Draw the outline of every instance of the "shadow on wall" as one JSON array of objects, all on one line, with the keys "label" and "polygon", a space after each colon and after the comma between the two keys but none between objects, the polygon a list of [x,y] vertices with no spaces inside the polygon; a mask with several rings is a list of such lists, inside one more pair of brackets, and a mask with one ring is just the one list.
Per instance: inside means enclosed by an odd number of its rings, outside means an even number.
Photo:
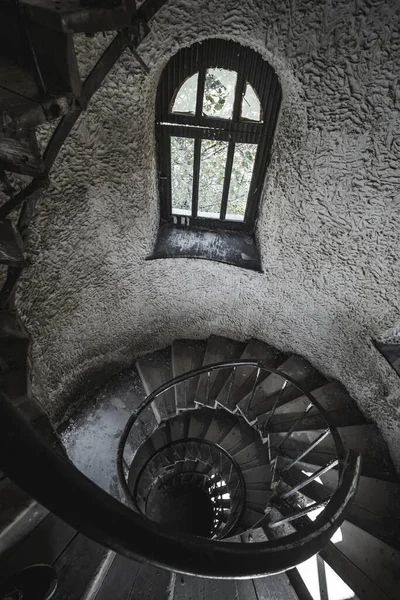
[{"label": "shadow on wall", "polygon": [[374,345],[381,353],[398,374],[400,377],[400,343],[395,344],[383,343],[374,341]]}]

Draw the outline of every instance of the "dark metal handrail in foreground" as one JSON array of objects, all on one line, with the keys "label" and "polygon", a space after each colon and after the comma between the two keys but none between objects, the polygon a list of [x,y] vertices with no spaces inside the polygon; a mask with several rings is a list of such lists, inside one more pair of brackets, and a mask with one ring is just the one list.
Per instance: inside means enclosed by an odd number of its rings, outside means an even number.
[{"label": "dark metal handrail in foreground", "polygon": [[293,567],[313,556],[325,546],[344,519],[345,510],[355,495],[360,471],[361,457],[350,450],[343,462],[338,488],[321,514],[300,530],[282,539],[254,544],[238,544],[185,535],[174,535],[149,521],[115,499],[83,475],[69,460],[62,456],[41,439],[4,395],[0,392],[0,468],[23,489],[39,502],[80,532],[101,544],[134,560],[144,561],[169,570],[197,576],[226,579],[256,578],[278,573]]}]

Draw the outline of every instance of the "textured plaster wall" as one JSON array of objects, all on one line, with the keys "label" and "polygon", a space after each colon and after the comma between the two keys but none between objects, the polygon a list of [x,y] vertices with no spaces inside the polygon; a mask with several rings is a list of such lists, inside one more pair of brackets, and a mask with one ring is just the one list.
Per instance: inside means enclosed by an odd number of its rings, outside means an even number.
[{"label": "textured plaster wall", "polygon": [[[394,1],[304,0],[203,0],[198,2],[173,0],[155,17],[151,33],[139,51],[152,71],[145,77],[127,50],[73,130],[52,173],[52,185],[40,202],[30,241],[33,263],[20,285],[18,300],[33,336],[34,391],[54,416],[59,414],[78,385],[90,381],[88,374],[109,365],[126,365],[139,353],[167,344],[177,337],[203,337],[213,333],[239,338],[257,337],[286,350],[303,355],[326,374],[342,381],[363,409],[377,420],[400,466],[398,440],[400,416],[400,381],[369,341],[399,322],[400,144],[399,102],[400,48],[399,10]],[[283,89],[283,104],[261,206],[257,232],[264,272],[260,274],[208,261],[181,259],[146,261],[156,236],[158,220],[154,131],[155,90],[162,68],[178,47],[210,36],[234,39],[259,51],[277,70]],[[93,39],[78,38],[82,72],[87,72],[108,40],[100,36]]]}]

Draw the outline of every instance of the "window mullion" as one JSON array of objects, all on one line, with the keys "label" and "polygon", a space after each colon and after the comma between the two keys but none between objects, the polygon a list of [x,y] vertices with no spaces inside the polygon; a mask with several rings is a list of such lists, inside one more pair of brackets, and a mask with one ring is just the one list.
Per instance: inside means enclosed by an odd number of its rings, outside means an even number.
[{"label": "window mullion", "polygon": [[[201,143],[201,139],[197,138],[194,142],[194,153],[193,176],[192,201],[192,218],[196,218],[198,211],[199,179],[200,173]],[[205,69],[200,69],[199,73],[198,82],[196,102],[196,119],[201,118],[202,114],[203,100],[205,84]]]},{"label": "window mullion", "polygon": [[204,68],[199,71],[198,82],[196,101],[196,117],[199,118],[202,116],[203,102],[204,93],[205,85],[205,74],[206,72]]},{"label": "window mullion", "polygon": [[224,183],[222,197],[220,216],[220,220],[225,220],[229,193],[233,162],[235,146],[235,144],[233,141],[229,141],[224,179]]},{"label": "window mullion", "polygon": [[195,139],[194,144],[194,154],[193,177],[192,200],[192,218],[197,218],[198,206],[199,184],[200,169],[201,147],[201,139]]},{"label": "window mullion", "polygon": [[233,119],[232,117],[233,122],[239,122],[240,120],[241,109],[242,99],[246,82],[244,75],[238,72],[237,78],[234,103],[233,110]]},{"label": "window mullion", "polygon": [[[235,144],[231,139],[229,142],[225,172],[222,198],[220,216],[220,220],[225,220],[230,186],[233,162],[234,156]],[[245,83],[245,77],[240,73],[238,73],[236,85],[232,119],[233,123],[238,122],[240,117],[242,99]]]}]

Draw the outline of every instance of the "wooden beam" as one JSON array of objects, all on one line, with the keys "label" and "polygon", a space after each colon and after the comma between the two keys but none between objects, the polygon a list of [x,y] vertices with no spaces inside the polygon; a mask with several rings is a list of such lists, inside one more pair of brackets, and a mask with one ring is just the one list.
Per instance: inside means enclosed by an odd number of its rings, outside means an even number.
[{"label": "wooden beam", "polygon": [[26,187],[0,207],[0,218],[4,218],[17,208],[23,203],[28,201],[34,200],[49,183],[47,177],[40,177],[42,178],[37,178],[30,182]]},{"label": "wooden beam", "polygon": [[0,164],[2,168],[15,173],[34,176],[39,176],[43,174],[45,170],[45,165],[42,159],[34,131],[28,130],[21,133],[0,133]]},{"label": "wooden beam", "polygon": [[5,264],[10,266],[21,267],[26,265],[26,261],[23,252],[23,242],[19,235],[14,229],[10,220],[6,219],[0,219],[0,263]]},{"label": "wooden beam", "polygon": [[[124,32],[120,32],[114,39],[93,68],[85,81],[83,85],[83,96],[87,103],[99,87],[111,69],[117,61],[130,42],[128,37]],[[48,172],[51,168],[64,142],[80,115],[80,111],[67,114],[63,117],[53,134],[48,144],[44,153],[44,162]]]},{"label": "wooden beam", "polygon": [[134,0],[93,0],[87,0],[83,2],[79,0],[72,0],[56,5],[53,0],[22,0],[21,4],[26,16],[31,20],[59,32],[88,33],[93,33],[101,31],[119,30],[129,27],[136,9]]},{"label": "wooden beam", "polygon": [[81,80],[73,40],[72,34],[61,33],[57,32],[35,23],[30,23],[29,20],[26,24],[26,29],[30,42],[30,46],[34,61],[42,82],[43,88],[41,101],[49,97],[62,97],[70,95],[78,98],[81,94]]},{"label": "wooden beam", "polygon": [[164,4],[166,4],[167,0],[145,0],[139,8],[137,14],[137,19],[143,19],[148,22],[153,18],[158,11],[162,8]]},{"label": "wooden beam", "polygon": [[[129,30],[119,32],[107,48],[91,71],[83,84],[82,100],[85,105],[100,87],[105,78],[127,47],[133,48],[138,46],[148,33],[150,29],[141,26],[142,20],[146,21],[150,19],[161,6],[165,4],[166,0],[156,0],[153,2],[146,1],[139,10]],[[44,161],[48,172],[51,168],[64,142],[80,115],[80,110],[65,115],[61,120],[49,142],[44,153]]]}]

